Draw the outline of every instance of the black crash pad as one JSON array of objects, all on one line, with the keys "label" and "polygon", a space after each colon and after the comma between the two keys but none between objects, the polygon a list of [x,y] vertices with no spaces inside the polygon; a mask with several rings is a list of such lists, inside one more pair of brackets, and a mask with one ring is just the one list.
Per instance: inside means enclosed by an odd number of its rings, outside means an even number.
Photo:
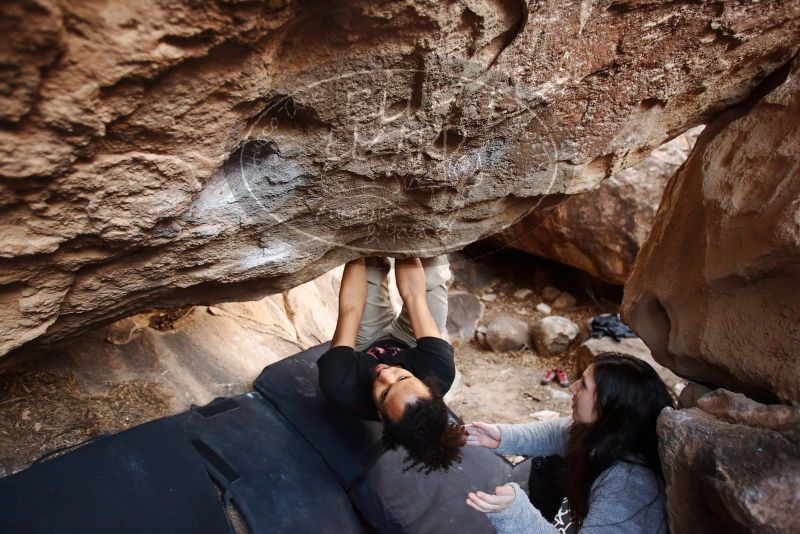
[{"label": "black crash pad", "polygon": [[153,421],[91,443],[64,455],[33,466],[16,474],[0,479],[0,533],[136,533],[229,533],[229,526],[223,506],[202,462],[175,418]]},{"label": "black crash pad", "polygon": [[290,424],[257,392],[220,400],[104,438],[0,480],[0,532],[19,533],[195,533],[230,533],[230,527],[214,480],[239,511],[252,533],[285,533],[358,534],[363,531],[348,498],[320,456]]},{"label": "black crash pad", "polygon": [[256,380],[255,387],[270,400],[323,457],[362,516],[373,528],[382,533],[408,532],[416,534],[450,532],[469,534],[494,533],[493,529],[484,514],[474,511],[465,504],[467,492],[478,489],[491,491],[498,485],[513,481],[526,485],[531,463],[525,462],[515,469],[503,458],[486,449],[475,447],[464,447],[464,461],[446,473],[436,472],[426,475],[416,470],[404,470],[404,449],[385,452],[380,445],[381,424],[356,418],[330,404],[318,386],[317,359],[327,350],[328,344],[323,344],[268,366]]},{"label": "black crash pad", "polygon": [[358,519],[346,495],[321,457],[272,405],[256,392],[226,399],[219,399],[203,407],[193,409],[176,417],[198,452],[203,458],[213,477],[226,492],[247,523],[253,533],[293,533],[345,534],[362,532]]},{"label": "black crash pad", "polygon": [[423,533],[456,531],[467,534],[494,532],[484,516],[463,504],[468,490],[489,489],[511,480],[526,484],[530,461],[514,469],[504,459],[483,448],[464,448],[464,461],[446,473],[423,474],[415,470],[403,471],[403,450],[384,452],[380,444],[381,424],[354,418],[331,405],[318,388],[316,361],[328,346],[321,345],[267,367],[255,382],[260,391],[220,400],[172,417],[157,420],[99,440],[0,480],[0,532],[129,533],[222,533],[231,531],[215,481],[239,510],[253,533],[272,532],[357,533],[362,531],[353,506],[368,525],[366,531]]}]

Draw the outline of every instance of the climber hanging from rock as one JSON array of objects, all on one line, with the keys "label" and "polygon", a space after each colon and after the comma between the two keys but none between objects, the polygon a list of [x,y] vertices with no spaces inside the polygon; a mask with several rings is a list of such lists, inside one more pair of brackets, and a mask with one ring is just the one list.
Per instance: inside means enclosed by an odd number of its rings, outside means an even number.
[{"label": "climber hanging from rock", "polygon": [[442,398],[450,388],[455,377],[454,348],[444,338],[447,313],[447,288],[451,276],[447,255],[424,259],[412,258],[395,260],[395,273],[398,290],[403,301],[402,311],[396,317],[389,298],[388,277],[391,266],[386,258],[362,258],[346,263],[341,283],[337,326],[329,350],[318,360],[320,388],[336,406],[361,418],[384,422],[383,442],[390,450],[402,445],[406,450],[410,467],[419,466],[427,472],[447,468],[461,459],[461,447],[465,441],[463,429],[448,420],[448,411]]}]

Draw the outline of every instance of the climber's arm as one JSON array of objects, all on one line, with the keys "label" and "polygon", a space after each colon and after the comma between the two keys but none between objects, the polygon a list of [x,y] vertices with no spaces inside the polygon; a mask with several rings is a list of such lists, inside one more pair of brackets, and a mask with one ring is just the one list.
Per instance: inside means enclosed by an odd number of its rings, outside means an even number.
[{"label": "climber's arm", "polygon": [[347,263],[344,268],[339,295],[339,307],[337,325],[331,343],[331,347],[342,346],[355,347],[356,339],[360,323],[366,302],[367,294],[367,284],[366,271],[364,259],[360,258]]},{"label": "climber's arm", "polygon": [[418,339],[425,337],[432,337],[441,338],[440,332],[430,312],[427,301],[425,273],[421,261],[417,258],[395,259],[395,273],[398,290],[403,301],[410,320],[414,336]]}]

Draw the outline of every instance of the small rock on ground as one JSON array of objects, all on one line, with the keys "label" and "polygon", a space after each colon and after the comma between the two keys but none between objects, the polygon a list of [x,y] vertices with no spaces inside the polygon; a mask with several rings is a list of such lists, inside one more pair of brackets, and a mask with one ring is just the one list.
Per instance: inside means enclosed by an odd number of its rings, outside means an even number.
[{"label": "small rock on ground", "polygon": [[566,351],[574,340],[578,337],[580,331],[578,326],[567,318],[558,316],[548,316],[538,320],[534,325],[533,332],[534,341],[538,352],[542,355],[547,356],[557,354]]},{"label": "small rock on ground", "polygon": [[561,294],[561,290],[551,286],[546,286],[542,291],[542,297],[547,303],[552,302]]},{"label": "small rock on ground", "polygon": [[575,307],[577,303],[575,297],[568,293],[562,292],[552,303],[552,307],[556,309],[570,309]]},{"label": "small rock on ground", "polygon": [[489,324],[486,334],[486,341],[493,351],[498,352],[505,352],[522,349],[524,347],[529,345],[530,335],[529,326],[523,321],[508,315],[501,315]]},{"label": "small rock on ground", "polygon": [[523,300],[529,297],[533,292],[531,289],[526,288],[522,288],[515,291],[513,295],[515,299]]},{"label": "small rock on ground", "polygon": [[571,400],[572,398],[571,394],[566,390],[562,390],[550,388],[550,393],[552,400]]}]

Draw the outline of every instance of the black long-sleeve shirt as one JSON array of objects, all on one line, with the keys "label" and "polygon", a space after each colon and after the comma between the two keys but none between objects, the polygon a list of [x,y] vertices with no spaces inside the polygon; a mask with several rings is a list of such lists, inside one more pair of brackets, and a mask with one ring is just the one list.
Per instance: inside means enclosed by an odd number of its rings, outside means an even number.
[{"label": "black long-sleeve shirt", "polygon": [[363,352],[344,346],[335,347],[326,352],[318,361],[320,388],[330,401],[340,408],[362,418],[379,421],[378,412],[371,397],[374,369],[379,364],[403,367],[420,379],[431,379],[439,394],[444,395],[450,388],[455,378],[454,349],[447,341],[436,337],[423,337],[418,339],[416,347],[410,348],[398,340],[388,339],[379,341]]}]

